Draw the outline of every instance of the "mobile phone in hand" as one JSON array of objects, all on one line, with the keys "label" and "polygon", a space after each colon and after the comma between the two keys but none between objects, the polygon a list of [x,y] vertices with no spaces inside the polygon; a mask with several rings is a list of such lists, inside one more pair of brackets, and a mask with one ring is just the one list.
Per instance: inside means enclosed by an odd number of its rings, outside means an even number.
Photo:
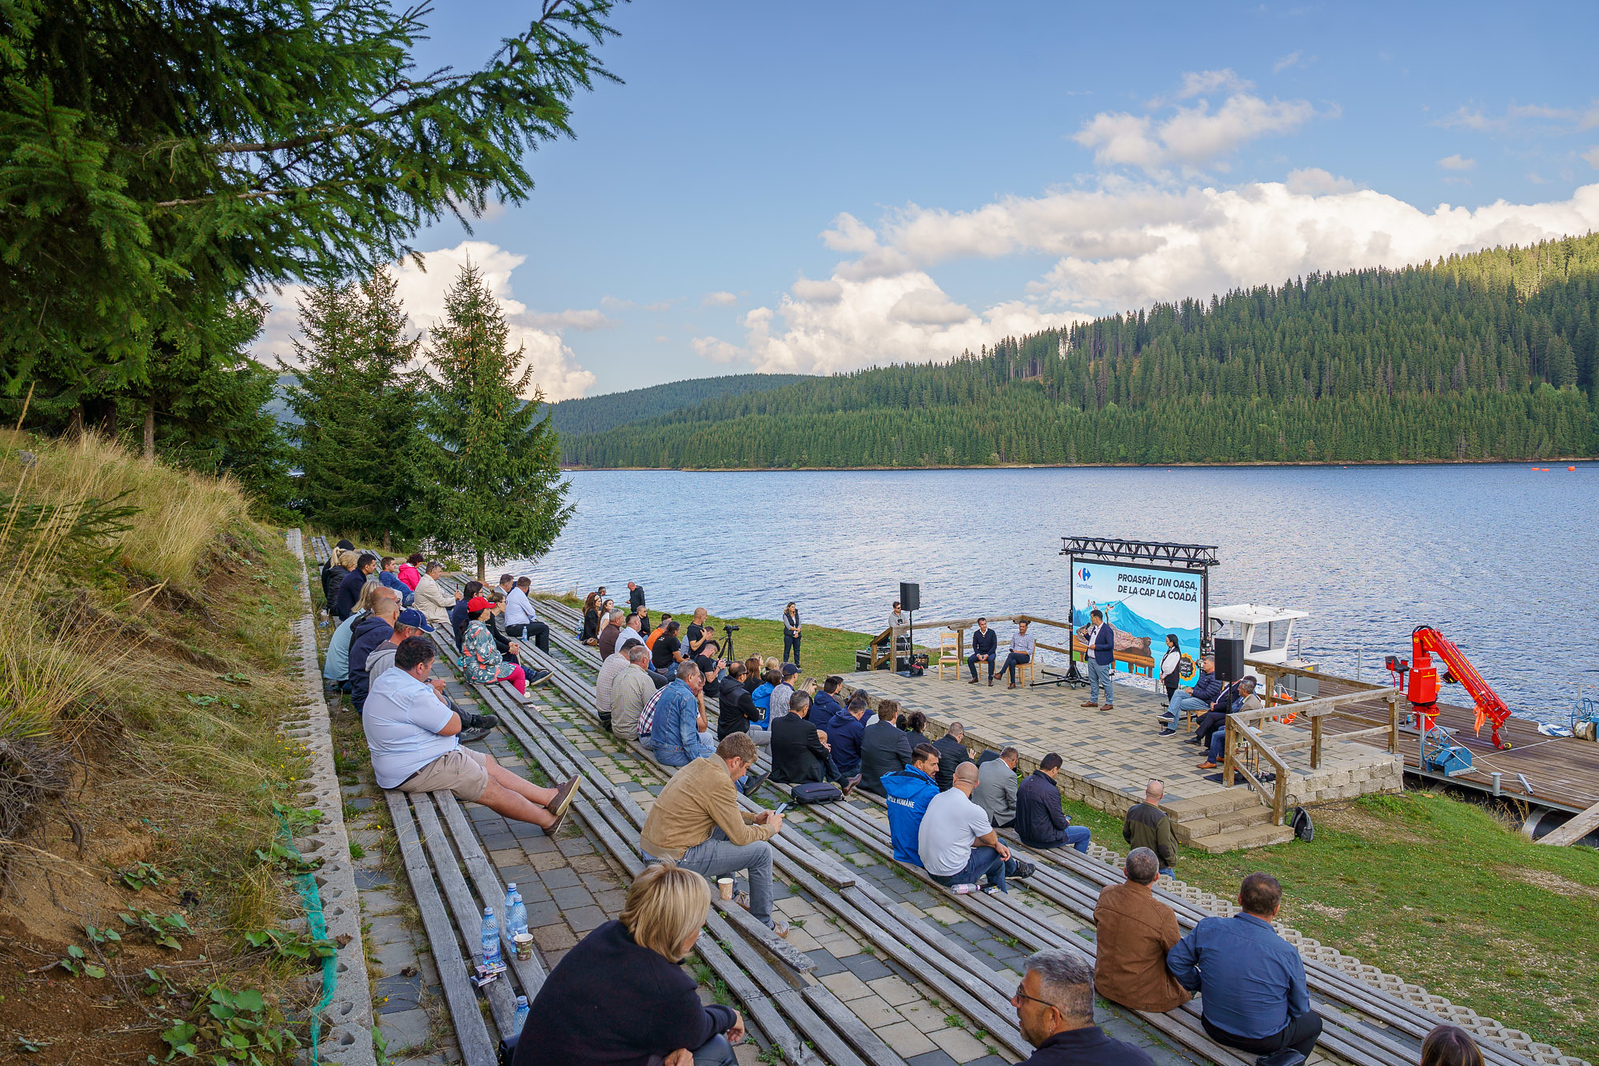
[{"label": "mobile phone in hand", "polygon": [[793,804],[789,802],[783,802],[776,809],[777,815],[782,815],[792,808]]}]

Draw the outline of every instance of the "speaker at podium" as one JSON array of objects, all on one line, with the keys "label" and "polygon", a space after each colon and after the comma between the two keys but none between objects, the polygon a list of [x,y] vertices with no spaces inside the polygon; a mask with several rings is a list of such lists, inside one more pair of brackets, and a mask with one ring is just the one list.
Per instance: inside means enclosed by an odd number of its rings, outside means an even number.
[{"label": "speaker at podium", "polygon": [[1229,684],[1245,677],[1244,656],[1244,641],[1240,638],[1218,638],[1214,641],[1215,679]]}]

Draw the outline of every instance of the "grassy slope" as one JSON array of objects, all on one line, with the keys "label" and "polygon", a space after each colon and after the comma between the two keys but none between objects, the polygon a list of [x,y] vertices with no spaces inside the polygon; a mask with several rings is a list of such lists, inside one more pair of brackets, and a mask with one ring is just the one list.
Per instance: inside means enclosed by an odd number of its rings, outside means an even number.
[{"label": "grassy slope", "polygon": [[[1185,851],[1178,866],[1181,878],[1224,897],[1233,897],[1244,874],[1263,869],[1280,878],[1287,892],[1283,919],[1307,935],[1561,1048],[1566,1053],[1599,1062],[1599,853],[1587,848],[1552,848],[1527,842],[1483,808],[1436,793],[1415,791],[1316,809],[1316,840],[1218,856]],[[866,645],[868,634],[806,625],[803,661],[810,676],[853,672],[855,649]],[[743,627],[735,636],[739,656],[781,654],[781,626],[774,619],[726,619]],[[1095,839],[1122,850],[1121,820],[1082,804],[1066,802],[1066,813],[1093,830]],[[689,612],[671,612],[685,621]]]},{"label": "grassy slope", "polygon": [[[86,491],[107,498],[126,488],[143,509],[118,541],[112,560],[62,588],[40,587],[48,603],[70,599],[78,606],[71,649],[108,667],[91,676],[90,692],[60,712],[44,740],[71,742],[81,762],[66,806],[49,808],[31,837],[2,849],[9,879],[0,892],[0,970],[7,982],[0,1004],[0,1030],[36,1039],[32,1062],[140,1061],[168,1050],[158,1036],[175,1018],[193,1015],[211,982],[280,995],[283,1008],[302,1016],[304,962],[286,963],[243,942],[243,931],[278,927],[299,910],[282,869],[255,856],[277,838],[273,799],[287,797],[304,764],[300,749],[277,730],[298,694],[290,670],[288,621],[300,613],[295,566],[277,533],[248,520],[241,495],[228,484],[145,464],[102,444],[77,450],[8,434],[0,443],[0,487],[11,492],[23,475],[14,450],[24,445],[41,457],[22,487],[28,497],[61,501]],[[122,930],[123,948],[108,953],[106,978],[74,977],[46,967],[74,945],[94,951],[81,930],[84,922]],[[144,943],[121,924],[116,914],[141,907],[160,914],[182,913],[195,932],[173,950]],[[152,863],[166,880],[133,892],[117,876],[136,862]],[[147,965],[162,970],[178,991],[148,994]],[[65,814],[81,825],[84,847],[77,848]],[[14,619],[7,618],[9,640],[19,638]]]}]

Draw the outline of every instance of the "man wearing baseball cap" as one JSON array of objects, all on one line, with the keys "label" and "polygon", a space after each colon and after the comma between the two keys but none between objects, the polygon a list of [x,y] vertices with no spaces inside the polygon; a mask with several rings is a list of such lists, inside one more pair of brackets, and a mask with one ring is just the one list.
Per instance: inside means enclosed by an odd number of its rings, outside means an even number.
[{"label": "man wearing baseball cap", "polygon": [[[434,633],[435,628],[419,610],[409,607],[400,612],[394,624],[392,636],[369,655],[366,665],[370,683],[375,684],[379,677],[393,666],[398,647],[408,637]],[[470,718],[476,719],[478,724],[466,727],[457,735],[460,742],[466,743],[483,738],[499,723],[494,715],[473,715],[461,708],[443,691],[444,683],[443,679],[433,679],[432,685],[449,710],[461,716],[463,722]]]}]

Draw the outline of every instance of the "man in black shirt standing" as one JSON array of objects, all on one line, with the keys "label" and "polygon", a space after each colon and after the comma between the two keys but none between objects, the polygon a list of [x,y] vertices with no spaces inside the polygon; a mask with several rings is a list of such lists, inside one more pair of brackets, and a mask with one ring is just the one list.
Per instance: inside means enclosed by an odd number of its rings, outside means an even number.
[{"label": "man in black shirt standing", "polygon": [[642,587],[630,580],[627,585],[629,592],[629,599],[630,613],[640,615],[642,622],[642,632],[648,633],[651,628],[646,608],[645,593]]}]

